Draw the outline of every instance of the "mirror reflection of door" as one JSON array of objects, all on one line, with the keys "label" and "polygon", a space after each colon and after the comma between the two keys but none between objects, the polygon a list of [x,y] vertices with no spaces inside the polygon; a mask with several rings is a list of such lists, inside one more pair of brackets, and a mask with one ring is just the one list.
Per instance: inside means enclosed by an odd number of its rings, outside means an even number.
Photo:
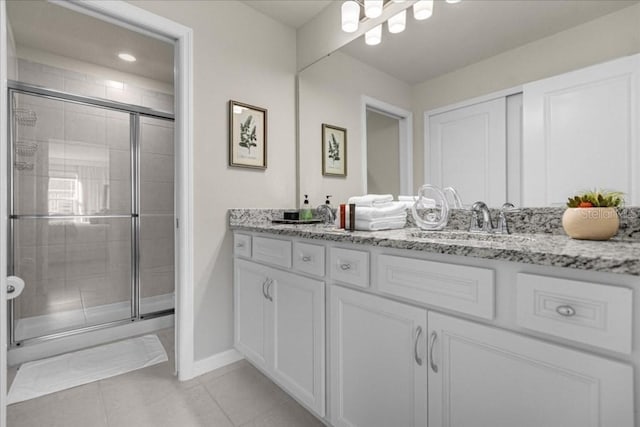
[{"label": "mirror reflection of door", "polygon": [[367,193],[374,194],[392,194],[395,198],[400,192],[400,177],[399,140],[400,124],[399,119],[367,109],[366,118],[367,127],[366,131],[367,145]]}]

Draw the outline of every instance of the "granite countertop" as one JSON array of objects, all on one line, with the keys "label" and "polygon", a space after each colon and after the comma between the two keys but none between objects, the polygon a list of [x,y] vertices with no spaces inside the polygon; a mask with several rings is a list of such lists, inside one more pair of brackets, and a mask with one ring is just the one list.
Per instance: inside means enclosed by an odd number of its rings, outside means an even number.
[{"label": "granite countertop", "polygon": [[432,253],[483,258],[548,266],[563,267],[640,276],[640,242],[637,238],[619,237],[603,242],[575,240],[563,234],[543,233],[516,233],[506,236],[494,235],[470,234],[461,230],[427,231],[412,227],[396,230],[370,232],[366,231],[347,231],[319,224],[303,225],[272,224],[270,220],[273,216],[266,210],[246,214],[251,210],[231,210],[229,224],[232,229],[276,234],[307,239],[349,243],[398,249],[414,250]]}]

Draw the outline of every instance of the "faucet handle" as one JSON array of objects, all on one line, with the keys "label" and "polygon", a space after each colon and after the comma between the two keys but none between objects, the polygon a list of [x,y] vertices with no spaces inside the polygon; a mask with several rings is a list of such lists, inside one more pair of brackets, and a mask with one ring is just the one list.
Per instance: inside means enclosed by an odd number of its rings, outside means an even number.
[{"label": "faucet handle", "polygon": [[501,208],[501,212],[520,212],[521,210],[513,205],[512,203],[508,202],[507,202],[503,204]]}]

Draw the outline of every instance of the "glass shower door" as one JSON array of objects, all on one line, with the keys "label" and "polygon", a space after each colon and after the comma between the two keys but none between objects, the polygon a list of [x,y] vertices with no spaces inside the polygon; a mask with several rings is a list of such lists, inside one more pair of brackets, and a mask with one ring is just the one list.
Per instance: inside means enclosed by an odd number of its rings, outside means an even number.
[{"label": "glass shower door", "polygon": [[26,281],[25,291],[13,301],[13,342],[125,319],[132,318],[132,285],[134,278],[132,264],[134,221],[132,206],[132,183],[131,114],[55,99],[15,92],[11,92],[12,111],[12,190],[10,220],[13,259],[9,261],[14,273]]}]

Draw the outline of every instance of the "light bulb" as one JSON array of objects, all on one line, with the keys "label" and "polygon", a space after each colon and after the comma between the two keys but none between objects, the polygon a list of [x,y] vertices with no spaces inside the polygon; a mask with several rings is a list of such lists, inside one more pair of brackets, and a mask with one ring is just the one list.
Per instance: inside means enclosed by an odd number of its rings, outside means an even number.
[{"label": "light bulb", "polygon": [[344,32],[351,33],[357,31],[359,21],[360,7],[357,2],[350,0],[344,2],[341,9],[342,29]]},{"label": "light bulb", "polygon": [[433,0],[419,0],[413,5],[414,17],[417,20],[423,20],[427,19],[431,17],[433,13]]},{"label": "light bulb", "polygon": [[406,24],[406,10],[404,10],[391,17],[388,21],[388,28],[390,33],[399,33],[405,30]]},{"label": "light bulb", "polygon": [[369,18],[375,18],[379,17],[382,13],[383,7],[383,0],[364,0],[364,4],[365,16]]},{"label": "light bulb", "polygon": [[447,3],[452,4],[458,3],[462,0],[446,0]]},{"label": "light bulb", "polygon": [[370,30],[365,33],[365,43],[368,45],[375,45],[380,44],[382,35],[382,24],[379,25]]}]

